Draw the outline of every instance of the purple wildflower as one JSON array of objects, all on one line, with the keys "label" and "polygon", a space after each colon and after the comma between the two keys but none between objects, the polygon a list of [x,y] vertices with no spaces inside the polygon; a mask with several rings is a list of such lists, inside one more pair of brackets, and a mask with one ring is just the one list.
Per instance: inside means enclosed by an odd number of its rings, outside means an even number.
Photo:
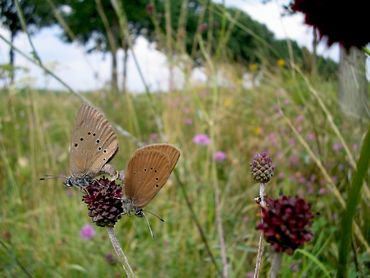
[{"label": "purple wildflower", "polygon": [[210,143],[210,138],[205,134],[198,134],[193,137],[193,141],[195,144],[202,145],[209,145]]},{"label": "purple wildflower", "polygon": [[88,223],[81,228],[80,233],[81,238],[85,240],[89,240],[93,238],[94,237],[96,233],[94,227]]},{"label": "purple wildflower", "polygon": [[307,137],[306,137],[308,141],[314,141],[316,138],[315,134],[311,132],[312,133],[307,134]]},{"label": "purple wildflower", "polygon": [[333,151],[338,152],[343,149],[343,145],[340,143],[334,143],[332,147]]},{"label": "purple wildflower", "polygon": [[298,156],[295,154],[293,154],[289,156],[288,160],[291,166],[298,166],[300,161]]},{"label": "purple wildflower", "polygon": [[117,262],[117,261],[113,254],[109,253],[107,254],[106,254],[105,258],[107,263],[111,265],[115,265]]},{"label": "purple wildflower", "polygon": [[302,115],[300,115],[296,117],[295,120],[296,124],[299,124],[303,122],[304,120],[304,116]]},{"label": "purple wildflower", "polygon": [[288,142],[290,144],[288,145],[295,146],[296,142],[294,138],[290,138]]},{"label": "purple wildflower", "polygon": [[185,125],[192,125],[193,122],[191,118],[186,118],[184,121]]},{"label": "purple wildflower", "polygon": [[150,141],[152,141],[153,142],[158,140],[159,139],[159,135],[156,133],[151,133],[149,137]]},{"label": "purple wildflower", "polygon": [[214,160],[220,162],[224,161],[226,159],[226,155],[225,152],[219,151],[218,151],[214,153]]},{"label": "purple wildflower", "polygon": [[269,134],[268,137],[268,138],[270,145],[275,146],[279,145],[278,144],[278,135],[277,137],[276,133],[273,132]]}]

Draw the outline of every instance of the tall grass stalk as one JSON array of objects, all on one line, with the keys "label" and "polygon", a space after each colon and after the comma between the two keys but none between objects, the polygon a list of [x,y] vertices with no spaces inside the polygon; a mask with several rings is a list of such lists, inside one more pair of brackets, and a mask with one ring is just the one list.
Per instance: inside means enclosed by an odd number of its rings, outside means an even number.
[{"label": "tall grass stalk", "polygon": [[[0,33],[0,39],[15,50],[18,53],[27,60],[34,64],[38,66],[60,83],[62,85],[71,93],[77,97],[82,101],[92,106],[94,106],[91,101],[84,96],[80,93],[74,90],[64,81],[41,63],[41,64],[36,61],[21,50],[13,45],[13,44],[2,35]],[[131,141],[137,145],[141,145],[142,144],[139,139],[138,139],[125,129],[120,126],[120,125],[113,123],[114,126],[121,135],[127,138]]]},{"label": "tall grass stalk", "polygon": [[180,185],[181,191],[186,202],[186,204],[191,214],[191,217],[194,222],[201,237],[201,239],[211,260],[211,261],[220,277],[222,277],[222,273],[219,268],[218,265],[209,245],[207,237],[203,229],[193,208],[193,206],[188,196],[186,189],[186,185],[183,183],[177,170],[175,168],[174,172],[177,182]]},{"label": "tall grass stalk", "polygon": [[[229,267],[227,255],[227,250],[225,237],[222,216],[222,203],[219,184],[217,174],[215,161],[213,161],[211,166],[212,176],[212,182],[214,190],[215,208],[216,220],[216,224],[220,246],[220,250],[223,268],[222,274],[223,278],[229,278]],[[215,131],[216,126],[215,123],[216,114],[218,110],[219,99],[219,95],[217,83],[217,71],[215,70],[215,66],[211,58],[204,45],[204,41],[200,37],[199,42],[200,48],[210,70],[210,75],[212,79],[211,85],[212,93],[212,112],[207,122],[209,129],[211,140],[210,148],[212,153],[216,152],[215,143],[216,140]]]},{"label": "tall grass stalk", "polygon": [[153,116],[155,120],[156,125],[161,136],[164,134],[163,129],[163,124],[159,116],[160,115],[160,111],[154,104],[150,89],[144,75],[137,58],[136,54],[134,50],[132,41],[129,33],[127,19],[124,8],[119,1],[115,0],[111,0],[111,3],[118,18],[119,22],[120,29],[122,36],[126,41],[129,49],[131,53],[135,66],[139,74],[140,79],[145,89],[146,95],[150,101],[150,106],[153,112]]},{"label": "tall grass stalk", "polygon": [[352,237],[352,226],[355,224],[354,217],[356,213],[356,209],[360,202],[361,198],[361,190],[364,183],[365,178],[368,174],[370,159],[370,124],[367,133],[364,139],[363,144],[361,149],[361,153],[357,163],[357,169],[355,173],[352,178],[351,185],[346,202],[346,209],[342,219],[340,232],[341,234],[341,238],[339,247],[338,264],[337,277],[347,277],[348,273],[348,257],[350,253],[350,244]]},{"label": "tall grass stalk", "polygon": [[15,261],[18,266],[22,271],[26,277],[30,278],[34,277],[31,274],[18,258],[12,249],[8,246],[0,239],[0,243],[2,247],[6,250],[6,253],[10,256],[12,256],[14,261]]},{"label": "tall grass stalk", "polygon": [[[356,163],[354,158],[347,143],[344,138],[337,125],[335,124],[333,115],[332,114],[320,96],[320,94],[312,85],[309,81],[305,74],[295,65],[294,64],[294,69],[301,75],[310,91],[314,96],[317,100],[321,108],[325,114],[332,129],[336,135],[343,146],[349,161],[352,168],[356,170]],[[370,190],[367,185],[364,188],[365,195],[367,200],[370,200]]]},{"label": "tall grass stalk", "polygon": [[[316,254],[316,256],[303,249],[298,249],[294,252],[297,253],[299,253],[310,259],[322,272],[323,273],[323,277],[328,278],[332,277],[329,272],[327,268],[325,266],[318,258],[318,254]],[[308,275],[307,273],[306,275]]]},{"label": "tall grass stalk", "polygon": [[[345,208],[345,203],[344,199],[336,187],[327,171],[323,165],[321,161],[314,153],[306,141],[294,126],[290,119],[286,116],[282,110],[281,111],[285,121],[291,129],[299,141],[306,150],[311,158],[313,159],[317,166],[321,171],[324,177],[328,183],[327,184],[329,189],[338,200],[342,208]],[[355,230],[355,234],[359,240],[364,246],[370,255],[370,249],[369,245],[357,223],[354,221]]]},{"label": "tall grass stalk", "polygon": [[25,19],[22,11],[19,4],[19,0],[15,0],[14,2],[16,7],[16,11],[19,19],[20,20],[23,31],[25,32],[29,43],[32,49],[32,54],[36,61],[37,61],[41,66],[42,62],[39,55],[38,54],[31,38],[31,36],[27,29],[27,27]]}]

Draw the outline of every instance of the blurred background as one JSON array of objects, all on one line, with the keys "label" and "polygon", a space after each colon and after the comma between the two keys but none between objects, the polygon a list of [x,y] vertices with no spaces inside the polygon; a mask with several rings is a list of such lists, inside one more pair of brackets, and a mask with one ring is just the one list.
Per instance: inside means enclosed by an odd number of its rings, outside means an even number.
[{"label": "blurred background", "polygon": [[[67,189],[58,180],[38,181],[44,174],[69,175],[68,151],[70,134],[76,113],[82,101],[88,100],[101,110],[111,122],[120,126],[118,130],[120,149],[111,163],[118,169],[124,169],[128,159],[139,143],[170,142],[183,151],[174,175],[147,208],[167,220],[163,224],[155,218],[149,218],[156,237],[152,239],[144,220],[136,217],[123,217],[116,226],[117,235],[138,277],[216,277],[221,271],[224,277],[253,277],[259,234],[255,227],[259,222],[259,210],[254,200],[258,193],[258,185],[251,178],[249,164],[256,152],[268,151],[276,168],[274,176],[266,189],[267,195],[275,198],[280,195],[301,196],[312,204],[312,211],[316,214],[312,228],[314,238],[292,256],[284,255],[280,273],[281,277],[330,277],[336,273],[340,240],[340,222],[350,183],[369,123],[368,70],[369,57],[360,49],[370,41],[364,31],[365,43],[353,44],[325,35],[320,27],[306,25],[308,16],[299,12],[293,1],[275,1],[141,0],[137,1],[115,0],[0,0],[0,277],[121,277],[122,273],[105,230],[92,225],[80,191]],[[352,237],[348,266],[350,277],[365,277],[370,274],[369,240],[370,236],[369,215],[370,194],[367,174],[355,219],[356,230]],[[261,276],[266,277],[271,253],[267,246]],[[323,13],[322,18],[335,22],[331,15]]]}]

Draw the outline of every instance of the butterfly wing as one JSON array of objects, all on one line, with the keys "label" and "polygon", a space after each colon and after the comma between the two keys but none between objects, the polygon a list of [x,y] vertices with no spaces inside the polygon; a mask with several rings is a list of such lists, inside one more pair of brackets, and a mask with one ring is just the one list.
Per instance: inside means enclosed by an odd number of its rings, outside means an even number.
[{"label": "butterfly wing", "polygon": [[154,144],[148,145],[138,149],[136,152],[140,152],[144,151],[144,152],[148,150],[152,150],[160,152],[166,156],[172,168],[171,169],[171,173],[174,168],[180,156],[180,152],[179,149],[172,145],[164,143],[160,144]]},{"label": "butterfly wing", "polygon": [[125,174],[125,196],[133,200],[136,207],[141,208],[147,205],[152,200],[167,181],[176,163],[179,156],[179,151],[175,148],[178,151],[177,160],[170,160],[168,154],[157,150],[157,149],[150,145],[137,150],[129,162]]},{"label": "butterfly wing", "polygon": [[70,162],[71,172],[73,176],[81,176],[86,175],[93,177],[97,175],[101,169],[114,155],[118,149],[118,140],[113,128],[106,119],[103,114],[96,109],[84,103],[80,108],[77,114],[74,127],[72,133],[72,139],[70,149]]}]

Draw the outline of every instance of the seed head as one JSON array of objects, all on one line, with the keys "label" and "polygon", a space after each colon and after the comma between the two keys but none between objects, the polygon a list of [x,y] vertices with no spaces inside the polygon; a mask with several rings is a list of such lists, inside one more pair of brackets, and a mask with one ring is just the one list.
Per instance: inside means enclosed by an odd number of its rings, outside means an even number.
[{"label": "seed head", "polygon": [[257,153],[254,157],[250,164],[250,167],[253,178],[256,182],[263,183],[268,183],[273,175],[274,173],[274,165],[273,167],[272,161],[267,152],[263,152],[261,153]]},{"label": "seed head", "polygon": [[96,225],[104,227],[106,226],[113,227],[120,218],[123,211],[122,204],[122,188],[115,183],[115,181],[111,181],[106,178],[100,178],[102,179],[95,180],[89,185],[85,187],[86,193],[83,197],[83,201],[87,204],[88,210],[88,214]]},{"label": "seed head", "polygon": [[293,254],[294,250],[300,247],[306,242],[311,240],[313,236],[309,229],[312,223],[313,215],[311,211],[310,206],[304,199],[297,197],[292,197],[282,196],[278,199],[266,199],[267,206],[262,208],[262,222],[257,225],[257,229],[262,231],[267,242],[271,244],[273,248],[276,252],[285,252],[289,254]]}]

